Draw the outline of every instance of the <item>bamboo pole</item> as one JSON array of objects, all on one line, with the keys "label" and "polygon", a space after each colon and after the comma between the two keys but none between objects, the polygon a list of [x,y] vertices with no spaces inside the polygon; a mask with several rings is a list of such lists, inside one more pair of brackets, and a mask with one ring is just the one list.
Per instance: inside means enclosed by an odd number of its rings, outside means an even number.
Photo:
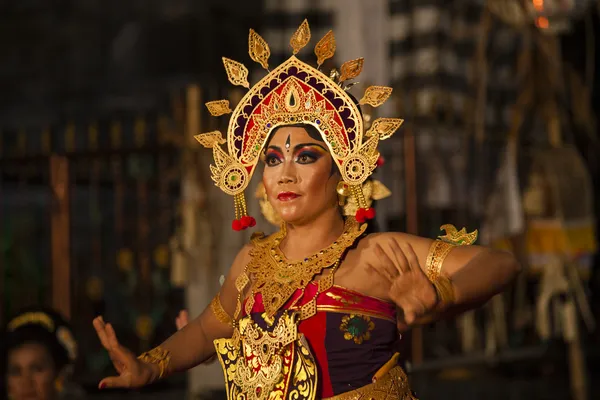
[{"label": "bamboo pole", "polygon": [[50,158],[50,172],[51,186],[53,197],[51,213],[52,273],[52,304],[53,308],[69,319],[71,315],[71,298],[70,281],[71,275],[70,260],[70,209],[69,186],[69,162],[67,158],[63,156],[52,155]]}]

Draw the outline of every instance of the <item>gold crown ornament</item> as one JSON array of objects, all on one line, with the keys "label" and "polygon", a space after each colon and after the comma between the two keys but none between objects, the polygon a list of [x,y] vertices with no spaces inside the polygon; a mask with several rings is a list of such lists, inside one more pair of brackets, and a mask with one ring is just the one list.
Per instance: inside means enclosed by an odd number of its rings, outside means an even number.
[{"label": "gold crown ornament", "polygon": [[[250,181],[271,132],[279,126],[302,123],[314,126],[320,133],[340,171],[342,179],[358,205],[355,217],[361,223],[375,216],[374,210],[369,207],[362,191],[362,185],[375,169],[379,155],[377,147],[379,141],[389,138],[403,124],[403,119],[389,118],[378,118],[365,133],[359,105],[367,104],[377,108],[390,97],[392,89],[388,87],[372,86],[367,88],[358,105],[347,92],[352,84],[347,83],[360,74],[364,62],[362,58],[345,62],[338,71],[334,71],[328,76],[319,70],[322,63],[333,56],[336,48],[334,34],[330,31],[317,43],[314,50],[317,57],[317,69],[297,59],[296,54],[310,42],[311,35],[306,19],[290,39],[293,56],[271,71],[267,68],[270,52],[267,42],[252,29],[249,35],[249,56],[268,71],[267,75],[251,88],[248,79],[248,70],[243,64],[227,58],[222,58],[230,83],[250,89],[232,112],[226,99],[205,103],[209,111],[214,117],[232,113],[228,127],[226,141],[219,130],[194,136],[202,145],[213,150],[214,164],[210,166],[213,182],[226,193],[234,196],[235,218],[232,224],[233,230],[241,230],[255,225],[255,220],[247,214],[244,192]],[[227,143],[227,152],[220,146]]]}]

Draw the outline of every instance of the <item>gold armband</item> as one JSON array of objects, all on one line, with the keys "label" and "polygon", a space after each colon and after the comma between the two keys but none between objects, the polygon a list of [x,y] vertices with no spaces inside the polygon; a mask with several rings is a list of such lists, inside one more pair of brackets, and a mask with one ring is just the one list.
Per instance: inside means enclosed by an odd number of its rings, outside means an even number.
[{"label": "gold armband", "polygon": [[155,348],[142,354],[138,358],[139,360],[146,363],[158,365],[159,369],[159,374],[158,379],[163,378],[168,367],[170,363],[171,357],[170,352],[160,347]]},{"label": "gold armband", "polygon": [[439,228],[447,233],[440,236],[434,241],[430,249],[426,262],[427,276],[432,283],[440,276],[443,262],[450,251],[456,246],[472,245],[477,240],[478,234],[478,230],[468,233],[465,228],[459,230],[454,225],[448,224],[442,226]]},{"label": "gold armband", "polygon": [[233,324],[233,320],[229,315],[224,309],[220,301],[220,294],[218,293],[213,299],[210,304],[211,309],[213,313],[220,322],[232,326]]},{"label": "gold armband", "polygon": [[439,275],[432,283],[435,289],[437,296],[438,303],[437,307],[442,307],[446,305],[450,305],[454,303],[455,299],[454,287],[450,279],[443,275]]},{"label": "gold armband", "polygon": [[443,263],[446,257],[449,253],[455,246],[451,244],[440,240],[435,240],[431,246],[426,262],[426,272],[428,279],[433,283],[440,275]]}]

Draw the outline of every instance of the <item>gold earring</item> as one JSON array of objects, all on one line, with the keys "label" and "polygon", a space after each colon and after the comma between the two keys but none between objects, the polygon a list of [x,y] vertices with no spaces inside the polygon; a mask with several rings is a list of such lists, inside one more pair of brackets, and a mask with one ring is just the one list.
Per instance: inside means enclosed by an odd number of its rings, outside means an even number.
[{"label": "gold earring", "polygon": [[337,185],[336,189],[338,196],[338,202],[339,206],[343,207],[346,203],[347,197],[351,194],[349,185],[343,181],[340,181]]},{"label": "gold earring", "polygon": [[276,226],[282,222],[278,214],[269,201],[264,186],[261,181],[258,185],[255,193],[255,197],[259,200],[259,204],[263,215],[268,222]]}]

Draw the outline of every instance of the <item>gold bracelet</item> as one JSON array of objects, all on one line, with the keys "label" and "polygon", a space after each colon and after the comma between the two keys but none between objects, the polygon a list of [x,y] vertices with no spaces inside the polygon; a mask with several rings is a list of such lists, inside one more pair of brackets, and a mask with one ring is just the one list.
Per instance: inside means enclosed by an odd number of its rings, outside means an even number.
[{"label": "gold bracelet", "polygon": [[168,367],[170,363],[171,357],[170,352],[160,347],[155,348],[142,354],[138,358],[139,360],[146,363],[158,365],[159,369],[159,375],[158,379],[163,378]]},{"label": "gold bracelet", "polygon": [[443,275],[439,275],[432,283],[435,289],[437,295],[438,303],[437,307],[442,307],[446,305],[452,305],[455,301],[455,296],[453,284],[449,278]]},{"label": "gold bracelet", "polygon": [[433,283],[440,275],[443,263],[446,257],[449,253],[455,246],[451,244],[440,240],[435,240],[431,246],[426,262],[426,274],[428,278]]},{"label": "gold bracelet", "polygon": [[213,299],[210,304],[211,309],[213,313],[216,317],[221,323],[229,325],[233,325],[233,320],[229,315],[224,309],[220,301],[220,294],[218,293]]}]

